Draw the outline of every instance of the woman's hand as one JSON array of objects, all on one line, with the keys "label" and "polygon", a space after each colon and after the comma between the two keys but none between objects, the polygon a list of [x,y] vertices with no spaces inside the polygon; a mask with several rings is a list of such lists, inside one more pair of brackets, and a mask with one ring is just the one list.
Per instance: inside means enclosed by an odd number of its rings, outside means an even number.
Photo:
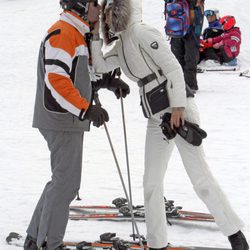
[{"label": "woman's hand", "polygon": [[182,107],[174,107],[176,108],[172,108],[172,112],[170,122],[172,130],[173,129],[175,128],[173,127],[179,127],[184,125],[184,108]]}]

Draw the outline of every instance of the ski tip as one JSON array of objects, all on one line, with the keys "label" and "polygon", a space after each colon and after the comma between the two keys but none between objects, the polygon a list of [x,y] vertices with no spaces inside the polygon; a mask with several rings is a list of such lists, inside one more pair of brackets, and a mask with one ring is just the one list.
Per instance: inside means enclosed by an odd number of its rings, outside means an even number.
[{"label": "ski tip", "polygon": [[240,72],[239,76],[244,76],[248,74],[249,73],[249,69],[248,69],[246,70],[245,70],[241,72]]}]

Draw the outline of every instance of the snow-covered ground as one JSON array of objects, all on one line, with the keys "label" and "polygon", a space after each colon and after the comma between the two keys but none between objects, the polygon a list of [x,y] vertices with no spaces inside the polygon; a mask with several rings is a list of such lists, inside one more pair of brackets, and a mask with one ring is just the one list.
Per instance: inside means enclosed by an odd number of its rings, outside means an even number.
[{"label": "snow-covered ground", "polygon": [[[0,35],[1,39],[0,52],[0,73],[1,77],[0,92],[0,216],[0,250],[12,250],[16,247],[6,245],[5,238],[10,231],[15,231],[24,234],[36,203],[45,184],[50,177],[49,151],[43,138],[36,130],[31,127],[36,85],[36,63],[39,45],[48,27],[57,19],[60,12],[58,0],[51,1],[29,0],[0,0]],[[248,207],[250,203],[250,136],[250,80],[246,78],[241,78],[236,74],[206,73],[198,75],[200,90],[195,97],[201,113],[202,126],[208,133],[208,138],[203,141],[208,161],[215,176],[220,183],[235,209],[245,222],[245,234],[250,240],[250,213]],[[114,198],[124,196],[123,192],[106,136],[104,128],[97,129],[93,127],[90,133],[85,134],[82,183],[80,193],[82,201],[73,203],[80,204],[110,204]],[[146,120],[144,119],[139,106],[138,90],[136,84],[131,83],[131,94],[124,100],[131,171],[134,204],[139,204],[143,202],[142,191],[143,157]],[[175,150],[168,168],[165,184],[165,193],[168,199],[173,199],[177,205],[181,205],[187,210],[202,211],[207,212],[206,208],[195,194],[181,162],[179,153]],[[213,223],[175,223],[169,230],[169,241],[174,244],[183,245],[205,245],[225,247],[229,247],[227,240]],[[241,29],[243,38],[242,51],[239,59],[242,69],[250,68],[250,38],[249,31],[250,19],[249,14],[250,2],[243,0],[211,0],[206,3],[207,8],[218,7],[221,11],[221,15],[228,14],[234,14]],[[69,220],[65,240],[96,240],[99,234],[110,231],[127,238],[131,231],[131,223],[81,221],[75,222]],[[113,95],[104,89],[100,94],[100,98],[105,108],[109,111],[110,119],[108,126],[123,173],[126,180],[126,170],[120,104]],[[164,32],[163,1],[143,0],[144,20]],[[145,234],[145,223],[139,223],[140,232]]]}]

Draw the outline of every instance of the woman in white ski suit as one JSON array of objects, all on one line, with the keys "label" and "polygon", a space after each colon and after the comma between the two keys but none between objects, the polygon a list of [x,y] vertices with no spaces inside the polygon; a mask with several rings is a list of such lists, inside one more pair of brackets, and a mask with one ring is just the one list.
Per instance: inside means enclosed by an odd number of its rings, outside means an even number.
[{"label": "woman in white ski suit", "polygon": [[[178,135],[173,140],[167,141],[163,139],[163,135],[159,125],[161,121],[160,117],[166,112],[177,112],[178,122],[180,118],[179,114],[185,106],[184,118],[189,121],[199,124],[199,114],[193,98],[186,98],[185,84],[181,67],[174,56],[169,49],[167,43],[159,31],[141,22],[142,13],[140,0],[114,0],[112,7],[112,30],[118,38],[115,42],[114,46],[111,51],[104,55],[101,50],[103,41],[98,39],[98,28],[95,29],[94,38],[92,45],[93,64],[97,73],[106,73],[120,66],[127,77],[131,80],[138,83],[140,87],[139,91],[144,114],[148,118],[145,151],[144,194],[148,245],[152,248],[161,248],[166,247],[168,243],[167,236],[167,226],[164,202],[163,181],[167,166],[175,143],[182,158],[183,163],[196,193],[206,205],[211,213],[214,217],[217,224],[224,235],[228,236],[236,233],[243,227],[243,223],[234,212],[223,192],[211,173],[206,162],[202,146],[194,146],[188,143]],[[168,109],[161,96],[156,96],[166,90],[167,89],[169,104]],[[105,39],[109,39],[108,34],[104,34]],[[104,0],[104,5],[108,3]],[[164,88],[160,87],[164,84]]]}]

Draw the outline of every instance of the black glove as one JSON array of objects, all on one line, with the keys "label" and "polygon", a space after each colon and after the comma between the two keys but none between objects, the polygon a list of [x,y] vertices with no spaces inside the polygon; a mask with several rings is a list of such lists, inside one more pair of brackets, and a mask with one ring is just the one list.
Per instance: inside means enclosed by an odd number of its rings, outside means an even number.
[{"label": "black glove", "polygon": [[101,88],[106,88],[114,92],[117,98],[120,98],[120,88],[122,91],[122,97],[124,98],[130,93],[130,89],[128,85],[122,80],[118,78],[114,78],[116,77],[110,73],[106,74],[103,74],[103,79],[98,80],[95,84],[94,82],[94,87],[97,91],[98,90]]},{"label": "black glove", "polygon": [[176,131],[171,128],[170,122],[171,114],[169,113],[165,113],[162,118],[162,123],[160,125],[161,128],[163,133],[166,137],[169,140],[173,139],[176,135]]},{"label": "black glove", "polygon": [[[112,91],[114,92],[114,93],[118,99],[122,96],[124,98],[130,93],[130,89],[128,85],[122,80],[118,78],[113,78],[109,83],[107,88]],[[120,94],[120,90],[121,88],[121,92]]]},{"label": "black glove", "polygon": [[162,118],[162,122],[160,126],[161,126],[163,134],[167,137],[168,140],[172,139],[175,137],[176,133],[178,134],[185,140],[189,143],[195,146],[197,146],[201,145],[203,139],[207,137],[207,133],[198,126],[197,124],[189,122],[185,120],[184,125],[177,128],[171,129],[170,121],[171,115],[170,113],[165,113]]},{"label": "black glove", "polygon": [[175,128],[177,133],[185,140],[189,143],[195,146],[200,146],[202,142],[202,138],[203,139],[207,137],[207,133],[203,130],[196,124],[186,121],[185,121],[184,125],[178,128]]},{"label": "black glove", "polygon": [[109,120],[109,116],[106,110],[101,107],[102,106],[97,105],[93,105],[89,107],[85,115],[85,118],[91,121],[92,121],[94,126],[99,127],[105,123],[103,122],[108,122]]}]

